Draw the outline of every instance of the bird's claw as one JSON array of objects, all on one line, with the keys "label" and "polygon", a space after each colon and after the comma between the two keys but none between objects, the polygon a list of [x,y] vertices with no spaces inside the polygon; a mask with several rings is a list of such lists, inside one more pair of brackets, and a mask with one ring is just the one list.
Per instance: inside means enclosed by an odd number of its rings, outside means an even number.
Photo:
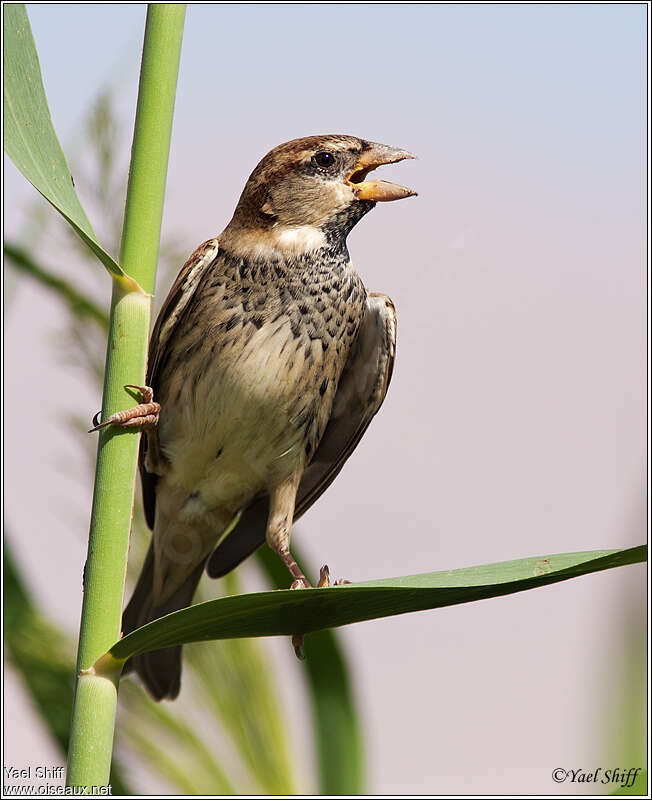
[{"label": "bird's claw", "polygon": [[323,588],[333,586],[337,586],[352,583],[349,580],[341,578],[336,579],[331,585],[330,579],[330,575],[328,565],[321,566],[319,580],[317,586],[319,588]]},{"label": "bird's claw", "polygon": [[305,654],[303,650],[304,640],[304,634],[296,634],[292,636],[292,645],[294,649],[295,654],[298,660],[305,660]]},{"label": "bird's claw", "polygon": [[151,387],[128,384],[123,388],[134,388],[141,394],[142,401],[139,405],[123,411],[116,412],[103,422],[98,422],[101,416],[101,411],[93,417],[93,427],[88,432],[94,432],[109,426],[116,426],[130,428],[148,428],[155,427],[158,423],[160,408],[160,404],[153,401],[153,391]]},{"label": "bird's claw", "polygon": [[323,565],[320,570],[319,579],[317,585],[318,588],[322,588],[330,586],[330,578],[329,569],[327,565]]}]

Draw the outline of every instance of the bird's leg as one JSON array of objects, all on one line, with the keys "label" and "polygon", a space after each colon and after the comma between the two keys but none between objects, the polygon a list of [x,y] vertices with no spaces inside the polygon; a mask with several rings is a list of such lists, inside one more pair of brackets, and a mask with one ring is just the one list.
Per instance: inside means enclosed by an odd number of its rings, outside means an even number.
[{"label": "bird's leg", "polygon": [[[280,556],[294,579],[291,585],[290,589],[310,588],[310,584],[293,557],[289,549],[291,527],[294,514],[295,499],[301,475],[300,471],[289,478],[284,482],[270,491],[270,507],[266,535],[267,544]],[[303,651],[304,635],[300,633],[292,636],[292,645],[298,659],[303,660],[305,656]]]},{"label": "bird's leg", "polygon": [[270,491],[270,506],[266,534],[267,544],[276,552],[286,565],[293,578],[292,588],[310,588],[310,584],[293,557],[289,548],[291,528],[294,512],[295,500],[301,473],[296,473]]},{"label": "bird's leg", "polygon": [[[142,402],[133,408],[117,412],[109,417],[106,421],[94,425],[88,432],[94,432],[106,427],[110,426],[145,429],[154,427],[158,424],[160,408],[160,404],[153,401],[153,391],[150,387],[127,384],[124,388],[132,388],[137,390],[141,393]],[[92,420],[95,423],[97,416]]]},{"label": "bird's leg", "polygon": [[[293,557],[289,548],[291,528],[293,519],[296,495],[301,475],[300,471],[270,491],[270,507],[267,526],[266,537],[267,544],[280,556],[294,579],[291,585],[291,589],[311,588],[308,581]],[[292,643],[296,656],[302,661],[305,657],[303,652],[304,634],[294,634],[292,638]],[[325,565],[321,568],[317,588],[322,588],[330,586],[329,566]],[[349,582],[339,578],[335,585]]]},{"label": "bird's leg", "polygon": [[307,579],[302,573],[300,568],[289,551],[290,550],[278,552],[294,579],[290,587],[291,589],[306,588],[311,588],[311,585]]}]

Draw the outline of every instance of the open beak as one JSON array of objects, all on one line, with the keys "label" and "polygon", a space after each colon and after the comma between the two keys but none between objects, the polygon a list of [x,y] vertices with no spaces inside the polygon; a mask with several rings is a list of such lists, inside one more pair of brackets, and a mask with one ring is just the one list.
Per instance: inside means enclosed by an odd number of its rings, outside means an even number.
[{"label": "open beak", "polygon": [[374,202],[382,202],[395,200],[417,195],[416,191],[385,181],[365,181],[366,176],[373,170],[380,166],[397,162],[407,159],[415,159],[414,155],[406,151],[381,144],[369,142],[369,147],[363,152],[354,169],[347,179],[347,184],[352,187],[360,200],[368,200]]}]

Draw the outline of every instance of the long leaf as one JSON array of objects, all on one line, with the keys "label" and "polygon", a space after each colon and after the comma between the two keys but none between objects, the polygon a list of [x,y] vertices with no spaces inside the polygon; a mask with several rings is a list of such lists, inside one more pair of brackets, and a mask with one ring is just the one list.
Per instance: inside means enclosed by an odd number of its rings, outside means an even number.
[{"label": "long leaf", "polygon": [[70,171],[53,126],[42,80],[39,62],[29,21],[24,4],[4,4],[4,134],[5,150],[20,171],[71,225],[77,233],[126,291],[141,290],[139,286],[101,246],[76,193]]},{"label": "long leaf", "polygon": [[423,574],[320,589],[276,591],[230,596],[199,604],[163,617],[136,630],[116,643],[109,651],[112,657],[119,661],[144,652],[191,642],[234,637],[287,635],[306,633],[347,624],[415,611],[437,608],[515,593],[606,569],[645,561],[648,547],[643,545],[636,548],[557,554],[449,571]]}]

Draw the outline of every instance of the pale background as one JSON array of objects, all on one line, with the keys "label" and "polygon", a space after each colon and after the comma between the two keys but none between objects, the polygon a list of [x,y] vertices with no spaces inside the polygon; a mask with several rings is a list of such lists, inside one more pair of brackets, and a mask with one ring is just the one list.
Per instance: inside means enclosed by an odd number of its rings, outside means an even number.
[{"label": "pale background", "polygon": [[[418,189],[419,198],[376,208],[350,236],[351,254],[369,288],[391,294],[399,313],[397,365],[387,401],[343,473],[302,522],[296,534],[314,564],[327,561],[333,573],[356,580],[452,568],[526,556],[640,544],[645,538],[645,7],[641,5],[464,6],[465,5],[190,5],[187,14],[163,228],[181,236],[187,252],[226,225],[250,169],[267,150],[286,139],[317,133],[349,133],[412,150],[420,159],[384,170],[387,177]],[[358,625],[342,631],[351,654],[366,730],[371,791],[387,793],[555,793],[580,789],[551,782],[552,768],[628,767],[619,748],[619,713],[631,698],[625,653],[643,636],[645,569],[634,566],[500,599]],[[99,407],[98,394],[56,355],[65,315],[43,291],[26,282],[12,288],[5,319],[5,510],[13,547],[35,594],[56,622],[73,634],[78,623],[91,487],[83,452],[60,421],[70,412],[90,417]],[[66,150],[76,142],[76,125],[101,86],[117,82],[126,120],[132,120],[145,7],[139,5],[28,5],[56,130]],[[57,764],[55,752],[15,677],[7,671],[5,765]],[[5,234],[17,236],[34,193],[9,162],[5,177]],[[285,641],[278,643],[295,739],[305,733],[305,704],[298,672]],[[44,242],[43,261],[74,276],[74,264],[49,259]]]}]

